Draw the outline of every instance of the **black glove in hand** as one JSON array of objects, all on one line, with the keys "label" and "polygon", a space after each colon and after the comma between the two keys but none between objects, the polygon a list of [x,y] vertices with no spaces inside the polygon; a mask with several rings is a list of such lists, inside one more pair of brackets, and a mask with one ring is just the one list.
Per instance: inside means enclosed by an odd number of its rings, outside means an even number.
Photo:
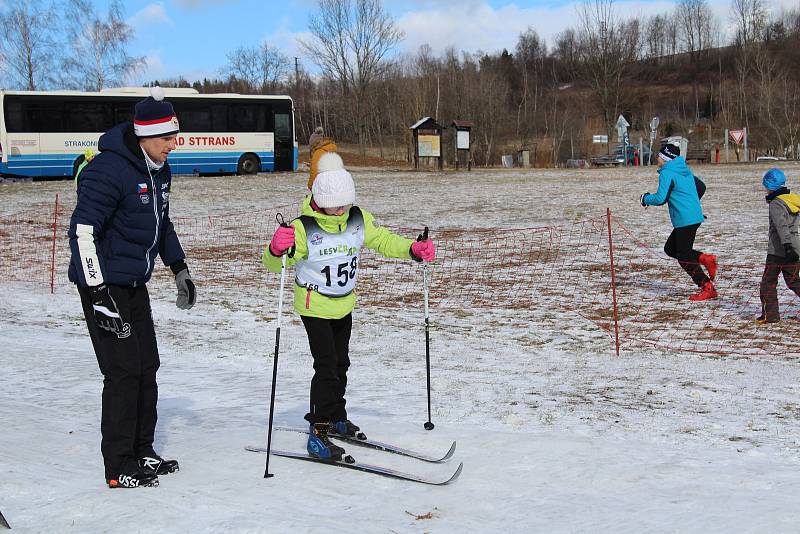
[{"label": "black glove in hand", "polygon": [[196,300],[196,293],[195,286],[190,276],[189,270],[184,261],[180,261],[170,267],[175,275],[175,280],[177,288],[177,293],[176,306],[181,309],[186,310],[192,308]]},{"label": "black glove in hand", "polygon": [[650,194],[649,192],[641,195],[639,200],[641,205],[642,206],[646,208],[649,205],[645,203],[644,198],[645,196]]},{"label": "black glove in hand", "polygon": [[99,328],[115,334],[121,339],[129,337],[131,333],[130,324],[123,321],[116,304],[105,284],[100,284],[102,285],[90,288],[93,308],[95,319]]},{"label": "black glove in hand", "polygon": [[800,256],[798,254],[794,249],[791,243],[784,244],[785,258],[788,263],[796,263],[800,260]]}]

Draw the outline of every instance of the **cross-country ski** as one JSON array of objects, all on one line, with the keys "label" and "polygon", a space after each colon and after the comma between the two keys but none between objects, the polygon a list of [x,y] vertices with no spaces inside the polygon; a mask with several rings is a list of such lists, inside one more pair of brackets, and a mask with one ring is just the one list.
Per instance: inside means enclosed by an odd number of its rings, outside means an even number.
[{"label": "cross-country ski", "polygon": [[[453,441],[448,451],[442,457],[437,457],[391,444],[369,439],[360,439],[356,437],[339,435],[340,434],[328,434],[333,440],[340,440],[353,445],[379,450],[432,463],[441,463],[447,461],[454,455],[456,448],[456,442]],[[286,427],[279,426],[274,429],[278,431],[293,432],[303,434],[309,434],[308,430],[302,428]]]},{"label": "cross-country ski", "polygon": [[[344,460],[325,460],[311,456],[307,453],[293,452],[273,449],[271,453],[278,456],[345,468],[379,475],[387,477],[430,485],[441,486],[447,485],[456,481],[462,472],[463,466],[463,462],[458,464],[457,468],[449,478],[441,479],[437,480],[420,475],[406,473],[387,467],[369,464],[364,464],[359,462],[351,463]],[[266,453],[266,448],[253,446],[248,446],[244,449],[251,452]]]}]

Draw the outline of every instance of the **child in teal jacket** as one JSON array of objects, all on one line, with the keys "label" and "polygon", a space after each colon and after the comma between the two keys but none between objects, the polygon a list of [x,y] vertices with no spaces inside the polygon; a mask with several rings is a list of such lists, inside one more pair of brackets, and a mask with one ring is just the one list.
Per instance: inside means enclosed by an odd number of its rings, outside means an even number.
[{"label": "child in teal jacket", "polygon": [[[705,254],[693,248],[697,230],[705,218],[703,212],[694,175],[676,145],[668,144],[659,151],[658,158],[659,188],[655,194],[646,193],[640,196],[640,202],[643,207],[667,203],[673,230],[664,246],[664,250],[667,255],[676,259],[700,289],[699,293],[689,297],[693,302],[717,297],[717,292],[713,284],[717,268],[717,259],[715,255]],[[701,266],[707,267],[708,275],[704,273]]]}]

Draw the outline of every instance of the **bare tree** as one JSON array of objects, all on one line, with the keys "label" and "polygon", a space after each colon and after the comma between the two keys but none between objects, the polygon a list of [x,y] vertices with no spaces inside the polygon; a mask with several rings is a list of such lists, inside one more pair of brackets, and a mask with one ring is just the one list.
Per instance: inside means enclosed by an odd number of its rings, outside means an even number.
[{"label": "bare tree", "polygon": [[383,73],[386,67],[384,58],[403,36],[391,17],[382,7],[380,0],[319,0],[317,9],[310,19],[309,28],[312,38],[300,41],[300,46],[320,67],[326,76],[337,81],[345,98],[350,97],[353,111],[353,123],[362,153],[365,149],[365,105],[367,93],[372,85]]},{"label": "bare tree", "polygon": [[736,30],[736,44],[741,47],[746,48],[760,40],[769,18],[769,12],[764,0],[731,0],[731,16],[734,22]]},{"label": "bare tree", "polygon": [[701,54],[713,44],[713,33],[716,28],[714,16],[706,0],[678,0],[676,16],[679,21],[680,38],[685,52],[689,53],[691,62],[696,62]]},{"label": "bare tree", "polygon": [[521,92],[516,112],[517,135],[522,146],[527,145],[528,136],[535,123],[541,92],[541,79],[544,59],[547,53],[546,45],[533,28],[530,27],[520,35],[516,47],[516,59],[521,75]]},{"label": "bare tree", "polygon": [[280,83],[287,80],[291,72],[289,59],[276,48],[271,46],[267,42],[261,45],[250,47],[241,46],[232,52],[227,54],[228,63],[223,69],[223,73],[245,82],[254,90],[267,93],[276,91]]},{"label": "bare tree", "polygon": [[116,0],[110,2],[106,16],[98,14],[89,0],[68,0],[66,18],[72,25],[69,38],[70,54],[64,61],[65,85],[69,87],[98,91],[103,88],[122,85],[145,66],[145,58],[128,55],[126,47],[134,37],[134,29],[124,21],[124,12],[122,3]]},{"label": "bare tree", "polygon": [[7,79],[9,86],[27,90],[47,89],[54,80],[52,65],[58,49],[52,30],[52,21],[55,17],[54,7],[45,5],[39,0],[28,0],[30,1],[12,3],[10,9],[0,15],[0,68]]},{"label": "bare tree", "polygon": [[620,22],[613,9],[614,0],[586,0],[579,11],[581,23],[580,44],[581,60],[579,69],[581,78],[589,83],[604,125],[609,136],[621,107],[621,100],[623,96],[623,82],[629,65],[637,53],[636,48],[631,49],[632,41],[632,30]]}]

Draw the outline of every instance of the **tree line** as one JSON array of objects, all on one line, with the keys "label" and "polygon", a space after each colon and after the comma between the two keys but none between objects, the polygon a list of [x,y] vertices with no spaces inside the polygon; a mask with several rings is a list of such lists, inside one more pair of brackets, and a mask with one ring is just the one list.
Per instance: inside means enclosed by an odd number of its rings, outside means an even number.
[{"label": "tree line", "polygon": [[[800,135],[800,8],[772,12],[765,0],[731,0],[728,19],[720,21],[705,0],[678,0],[673,10],[644,17],[623,16],[613,0],[585,0],[579,6],[574,26],[562,31],[547,44],[532,27],[519,35],[514,50],[468,53],[451,48],[437,54],[426,44],[408,55],[395,52],[405,36],[379,0],[319,0],[308,24],[309,39],[299,43],[304,57],[292,60],[281,49],[281,43],[243,44],[229,52],[216,78],[192,81],[181,78],[157,81],[162,86],[193,87],[201,92],[284,93],[294,97],[298,138],[302,144],[318,124],[338,140],[374,150],[384,157],[409,158],[409,126],[425,115],[434,117],[445,127],[454,119],[473,120],[472,155],[475,164],[497,164],[501,154],[527,148],[539,164],[551,165],[592,155],[591,135],[606,134],[613,143],[616,118],[622,113],[631,125],[631,141],[647,136],[650,117],[661,117],[660,135],[687,135],[693,147],[708,147],[722,141],[722,129],[748,128],[751,148],[761,153],[798,158]],[[0,63],[8,86],[28,89],[67,88],[94,90],[119,84],[143,68],[144,60],[126,53],[134,32],[123,21],[121,3],[112,2],[107,13],[98,15],[86,0],[69,0],[59,6],[71,15],[56,17],[40,0],[31,0],[2,12],[3,32],[0,42]],[[64,46],[56,44],[58,33],[44,30],[55,19],[64,20]],[[56,50],[68,51],[58,58]]]}]

